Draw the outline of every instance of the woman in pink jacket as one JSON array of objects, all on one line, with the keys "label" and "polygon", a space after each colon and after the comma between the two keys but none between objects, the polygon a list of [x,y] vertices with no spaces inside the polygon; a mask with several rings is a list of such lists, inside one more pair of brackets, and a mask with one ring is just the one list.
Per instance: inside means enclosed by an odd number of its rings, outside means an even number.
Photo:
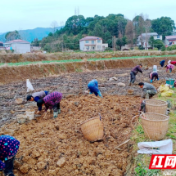
[{"label": "woman in pink jacket", "polygon": [[169,69],[171,73],[174,67],[174,65],[173,64],[169,64],[165,66],[166,68],[166,73]]}]

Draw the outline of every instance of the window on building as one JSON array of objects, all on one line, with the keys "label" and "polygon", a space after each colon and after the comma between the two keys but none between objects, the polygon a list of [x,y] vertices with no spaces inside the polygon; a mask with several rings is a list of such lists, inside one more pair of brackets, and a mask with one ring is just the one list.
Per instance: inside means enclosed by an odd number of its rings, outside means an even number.
[{"label": "window on building", "polygon": [[92,47],[92,51],[93,50],[96,48]]},{"label": "window on building", "polygon": [[89,46],[87,46],[86,49],[89,50]]},{"label": "window on building", "polygon": [[94,44],[94,40],[92,40],[91,43]]},{"label": "window on building", "polygon": [[160,38],[160,35],[157,35],[157,38]]},{"label": "window on building", "polygon": [[101,43],[101,40],[97,40],[98,43]]},{"label": "window on building", "polygon": [[86,39],[86,43],[89,43],[88,39],[87,41]]}]

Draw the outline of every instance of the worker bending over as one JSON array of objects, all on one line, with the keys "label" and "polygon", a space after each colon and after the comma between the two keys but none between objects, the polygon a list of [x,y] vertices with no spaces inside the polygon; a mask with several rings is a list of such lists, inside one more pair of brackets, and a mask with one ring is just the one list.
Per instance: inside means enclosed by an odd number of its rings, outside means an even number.
[{"label": "worker bending over", "polygon": [[166,68],[166,72],[169,70],[171,73],[174,67],[174,65],[173,64],[169,64],[165,66]]},{"label": "worker bending over", "polygon": [[149,76],[151,84],[154,80],[159,80],[158,73],[157,74],[158,69],[157,71],[157,66],[155,65],[153,65],[153,71],[151,72]]},{"label": "worker bending over", "polygon": [[62,94],[59,92],[53,92],[51,93],[43,98],[43,99],[38,100],[37,104],[38,108],[42,110],[42,107],[44,104],[46,109],[44,110],[47,111],[49,109],[53,109],[54,113],[53,111],[53,117],[56,118],[61,111],[60,108],[60,102],[62,98]]},{"label": "worker bending over", "polygon": [[[3,170],[5,175],[6,176],[14,176],[13,169],[15,156],[19,148],[20,144],[20,142],[13,137],[8,135],[1,135],[0,138],[0,170]],[[5,162],[2,162],[3,161]]]},{"label": "worker bending over", "polygon": [[[38,100],[42,99],[47,95],[49,94],[49,91],[39,91],[41,92],[36,92],[31,95],[28,95],[27,97],[27,101],[33,101],[38,102]],[[42,111],[41,110],[40,108],[42,107],[38,108],[38,112]]]},{"label": "worker bending over", "polygon": [[164,60],[160,61],[161,68],[162,67],[164,67],[165,61],[166,60]]},{"label": "worker bending over", "polygon": [[99,89],[98,88],[98,81],[95,79],[94,79],[88,83],[88,88],[90,92],[90,94],[94,94],[93,93],[97,96],[99,95],[102,99],[103,97]]},{"label": "worker bending over", "polygon": [[142,68],[142,64],[140,64],[138,65],[131,70],[130,77],[130,87],[132,83],[133,85],[135,81],[136,80],[136,76],[138,73],[139,72],[143,73],[141,69]]}]

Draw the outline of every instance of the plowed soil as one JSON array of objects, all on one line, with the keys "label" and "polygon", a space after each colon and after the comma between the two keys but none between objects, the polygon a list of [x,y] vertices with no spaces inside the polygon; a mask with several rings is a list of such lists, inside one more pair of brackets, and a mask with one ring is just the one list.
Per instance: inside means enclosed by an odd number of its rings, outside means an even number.
[{"label": "plowed soil", "polygon": [[[52,115],[49,111],[46,116],[44,114],[34,120],[28,122],[28,123],[20,125],[15,122],[2,127],[1,132],[6,131],[12,132],[14,137],[16,137],[21,143],[15,164],[15,174],[18,176],[53,176],[80,176],[84,175],[97,176],[122,176],[126,170],[127,163],[127,159],[134,144],[129,140],[133,127],[131,118],[138,114],[139,104],[139,98],[113,95],[106,96],[102,99],[98,98],[93,95],[83,95],[81,96],[69,96],[61,101],[61,112],[56,119],[53,119]],[[103,141],[91,143],[84,138],[80,128],[80,124],[87,119],[97,116],[100,112],[104,126],[104,136]],[[62,160],[61,164],[56,165],[59,159]],[[124,145],[119,145],[128,140]]]}]

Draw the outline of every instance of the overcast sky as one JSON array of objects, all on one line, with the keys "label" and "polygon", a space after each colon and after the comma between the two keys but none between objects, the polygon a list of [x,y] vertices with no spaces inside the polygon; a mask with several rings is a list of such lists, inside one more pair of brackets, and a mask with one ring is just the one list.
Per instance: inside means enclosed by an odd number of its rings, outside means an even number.
[{"label": "overcast sky", "polygon": [[51,27],[52,21],[58,21],[59,26],[64,24],[67,19],[71,16],[75,14],[75,8],[79,8],[79,14],[83,15],[86,17],[92,17],[95,15],[106,16],[111,13],[116,14],[120,13],[124,14],[127,19],[133,19],[135,15],[142,14],[148,14],[149,18],[152,19],[158,18],[162,16],[167,16],[172,18],[176,22],[176,0],[124,0],[63,0],[1,0],[0,7],[0,33],[15,30],[19,30],[32,29],[38,27]]}]

